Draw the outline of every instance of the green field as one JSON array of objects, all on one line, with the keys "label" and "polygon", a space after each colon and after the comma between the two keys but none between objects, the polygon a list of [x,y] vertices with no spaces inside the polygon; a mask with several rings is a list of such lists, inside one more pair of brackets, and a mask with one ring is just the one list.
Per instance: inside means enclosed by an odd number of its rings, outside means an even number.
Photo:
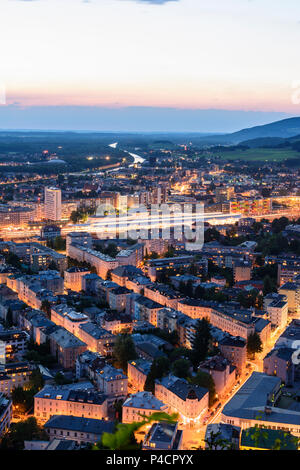
[{"label": "green field", "polygon": [[259,148],[254,149],[240,150],[233,151],[223,152],[225,151],[216,152],[215,154],[226,160],[236,160],[240,159],[246,161],[283,161],[287,159],[300,159],[300,152],[290,149],[275,149]]}]

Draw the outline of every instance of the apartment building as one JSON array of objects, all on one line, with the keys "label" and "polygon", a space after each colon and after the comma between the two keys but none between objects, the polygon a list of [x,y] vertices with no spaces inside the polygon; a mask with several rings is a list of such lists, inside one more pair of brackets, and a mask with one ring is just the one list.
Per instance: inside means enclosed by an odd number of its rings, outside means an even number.
[{"label": "apartment building", "polygon": [[45,219],[50,220],[56,221],[61,220],[61,191],[59,188],[49,187],[45,187],[44,202],[45,200]]},{"label": "apartment building", "polygon": [[140,294],[145,286],[151,284],[150,279],[145,276],[142,270],[130,265],[126,265],[124,266],[120,266],[114,269],[111,273],[111,278],[113,282],[134,292]]},{"label": "apartment building", "polygon": [[273,301],[268,304],[267,309],[268,314],[272,325],[280,329],[282,329],[286,327],[288,318],[288,301],[278,299],[274,299]]},{"label": "apartment building", "polygon": [[5,361],[13,361],[21,359],[27,349],[27,344],[29,340],[29,336],[27,332],[17,329],[11,329],[7,330],[0,330],[0,344],[2,344],[5,349]]},{"label": "apartment building", "polygon": [[102,279],[106,279],[107,273],[117,267],[118,267],[119,263],[116,259],[87,247],[76,244],[70,244],[68,248],[68,256],[77,260],[81,262],[85,262],[96,268],[98,274]]},{"label": "apartment building", "polygon": [[10,396],[13,390],[19,387],[24,388],[29,383],[32,372],[32,367],[28,362],[23,362],[13,363],[9,362],[5,364],[2,370],[0,370],[0,393]]},{"label": "apartment building", "polygon": [[182,313],[181,312],[178,316],[177,321],[177,325],[176,327],[179,338],[179,342],[180,346],[190,349],[191,349],[193,345],[193,341],[195,336],[197,324],[198,320],[190,317]]},{"label": "apartment building", "polygon": [[177,378],[177,377],[171,375],[155,381],[155,396],[169,407],[169,411],[179,413],[181,421],[188,425],[193,426],[196,424],[201,422],[208,410],[209,394],[208,390],[202,387],[189,384],[186,380]]},{"label": "apartment building", "polygon": [[126,308],[126,299],[131,293],[131,291],[125,287],[121,286],[118,287],[109,291],[108,298],[109,305],[111,309],[120,312],[124,311]]},{"label": "apartment building", "polygon": [[151,392],[141,391],[134,394],[131,394],[125,401],[122,406],[122,422],[126,423],[139,422],[144,420],[143,416],[149,416],[157,412],[167,412],[168,406],[160,400],[155,397]]},{"label": "apartment building", "polygon": [[170,450],[174,451],[183,449],[182,448],[183,431],[178,429],[178,423],[171,423],[162,422],[158,423],[154,423],[151,427],[144,440],[142,450],[154,450],[158,451],[161,450],[165,451]]},{"label": "apartment building", "polygon": [[60,328],[50,334],[50,347],[51,353],[57,360],[61,366],[65,369],[75,369],[76,359],[78,355],[79,355],[87,349],[87,344],[77,338],[64,328]]},{"label": "apartment building", "polygon": [[16,243],[16,242],[11,241],[6,243],[7,248],[10,252],[15,254],[19,257],[21,261],[25,263],[30,264],[31,268],[34,272],[38,272],[42,270],[47,270],[51,263],[55,263],[60,272],[63,273],[67,268],[67,257],[60,253],[39,243],[35,242]]},{"label": "apartment building", "polygon": [[89,274],[85,274],[82,278],[82,289],[86,294],[91,295],[96,295],[98,292],[98,288],[99,284],[102,280],[97,274],[93,273]]},{"label": "apartment building", "polygon": [[30,275],[18,276],[20,277],[13,276],[7,280],[8,287],[17,292],[19,300],[24,302],[33,308],[40,308],[41,304],[41,294],[46,290],[55,295],[62,295],[64,292],[63,280],[57,271],[53,271],[41,271],[37,276]]},{"label": "apartment building", "polygon": [[96,419],[103,419],[107,418],[107,398],[103,393],[97,392],[92,389],[86,390],[79,387],[75,388],[73,383],[73,387],[65,386],[57,386],[47,385],[34,396],[34,415],[37,420],[42,423],[46,422],[54,415],[62,415]]},{"label": "apartment building", "polygon": [[240,375],[245,369],[247,358],[247,344],[246,340],[238,337],[230,336],[226,336],[219,342],[218,346],[223,356],[232,364],[237,367],[237,371]]},{"label": "apartment building", "polygon": [[20,226],[24,226],[34,219],[34,210],[26,207],[15,207],[9,206],[5,204],[0,204],[0,227],[5,228],[3,227],[15,226],[13,227]]},{"label": "apartment building", "polygon": [[92,322],[88,322],[80,325],[78,332],[79,338],[86,344],[88,349],[93,352],[98,353],[103,356],[107,356],[112,354],[114,346],[116,340],[116,336],[109,331]]},{"label": "apartment building", "polygon": [[210,374],[214,382],[216,391],[218,397],[223,397],[227,392],[231,390],[235,382],[236,378],[236,367],[231,364],[227,359],[219,355],[208,359],[199,365],[200,370],[209,374]]},{"label": "apartment building", "polygon": [[190,255],[186,256],[178,256],[170,258],[162,258],[151,260],[146,261],[144,268],[145,272],[152,282],[156,282],[158,277],[161,272],[171,271],[175,271],[181,269],[187,270],[193,262],[194,257]]},{"label": "apartment building", "polygon": [[79,292],[83,290],[82,281],[83,276],[84,276],[90,273],[91,272],[87,269],[82,267],[75,267],[75,266],[68,269],[64,272],[64,285],[65,289],[69,289],[73,291]]},{"label": "apartment building", "polygon": [[106,364],[105,359],[98,353],[93,352],[88,350],[77,356],[76,361],[76,378],[79,379],[84,377],[88,377],[92,381],[94,380],[95,370],[102,367]]},{"label": "apartment building", "polygon": [[101,322],[102,327],[110,332],[115,335],[125,331],[132,331],[133,325],[133,320],[131,316],[125,313],[120,313],[112,311],[105,314],[102,319]]},{"label": "apartment building", "polygon": [[293,319],[289,325],[284,331],[278,339],[275,345],[276,348],[287,347],[287,348],[298,349],[298,344],[300,344],[300,320],[296,319]]},{"label": "apartment building", "polygon": [[0,439],[10,427],[10,425],[12,417],[12,401],[6,397],[3,393],[0,393]]},{"label": "apartment building", "polygon": [[299,318],[300,314],[300,282],[288,282],[282,285],[281,285],[278,292],[281,294],[286,296],[288,305],[288,315],[294,318]]},{"label": "apartment building", "polygon": [[295,365],[293,362],[293,354],[295,353],[295,349],[282,347],[283,348],[274,349],[269,352],[265,357],[263,363],[263,368],[264,372],[268,375],[279,377],[287,386],[293,386],[295,379]]},{"label": "apartment building", "polygon": [[129,248],[121,250],[117,255],[116,258],[116,262],[117,260],[119,266],[121,266],[132,265],[137,267],[141,266],[143,260],[144,252],[144,248],[143,244],[137,243],[137,244],[129,247]]},{"label": "apartment building", "polygon": [[210,320],[213,309],[217,306],[217,302],[211,302],[195,299],[184,299],[179,302],[178,301],[177,310],[193,319],[201,319],[206,318]]},{"label": "apartment building", "polygon": [[51,307],[51,321],[57,325],[62,327],[68,331],[74,336],[79,337],[79,329],[82,324],[89,322],[89,317],[83,313],[77,312],[70,307],[67,306],[67,304],[59,304]]},{"label": "apartment building", "polygon": [[221,311],[213,310],[211,314],[210,320],[212,325],[230,334],[230,335],[240,337],[246,339],[248,338],[250,334],[254,333],[255,329],[253,321],[245,319],[244,317],[243,321],[237,317]]},{"label": "apartment building", "polygon": [[154,283],[151,285],[144,287],[144,296],[160,304],[169,308],[176,310],[178,309],[178,303],[182,300],[183,296],[168,286],[163,284]]},{"label": "apartment building", "polygon": [[164,307],[163,305],[155,301],[141,295],[137,294],[132,294],[127,297],[126,313],[132,315],[133,319],[137,321],[148,322],[157,327],[157,312]]},{"label": "apartment building", "polygon": [[234,279],[235,283],[243,281],[247,281],[251,279],[252,265],[253,264],[249,261],[241,260],[235,260],[233,264],[233,269]]},{"label": "apartment building", "polygon": [[139,392],[144,391],[144,386],[148,375],[150,371],[152,362],[142,359],[136,359],[128,362],[127,376],[128,374],[128,385],[135,391]]},{"label": "apartment building", "polygon": [[66,237],[66,250],[67,256],[71,256],[70,255],[69,251],[70,245],[76,245],[83,246],[88,248],[92,248],[92,237],[90,233],[88,232],[69,232]]},{"label": "apartment building", "polygon": [[107,364],[102,368],[96,370],[97,389],[102,392],[110,398],[114,400],[124,398],[127,396],[128,382],[128,378],[121,369],[117,369],[109,364]]},{"label": "apartment building", "polygon": [[78,444],[95,444],[100,441],[104,432],[113,433],[115,429],[115,423],[104,419],[97,419],[65,415],[54,415],[44,424],[44,428],[48,434],[51,442],[56,439],[61,439],[64,441],[74,441]]}]

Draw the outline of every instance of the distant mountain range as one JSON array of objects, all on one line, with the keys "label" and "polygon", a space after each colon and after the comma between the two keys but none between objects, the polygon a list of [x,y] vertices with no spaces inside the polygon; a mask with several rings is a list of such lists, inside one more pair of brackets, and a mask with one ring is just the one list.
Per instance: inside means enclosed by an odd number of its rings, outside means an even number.
[{"label": "distant mountain range", "polygon": [[11,140],[22,141],[26,140],[26,144],[31,138],[32,141],[45,140],[45,145],[48,140],[57,139],[80,140],[84,139],[101,140],[108,143],[115,140],[116,141],[129,144],[135,146],[151,142],[157,144],[173,144],[193,142],[193,144],[201,146],[212,146],[216,145],[227,146],[244,145],[250,148],[258,148],[275,147],[289,143],[300,141],[300,117],[295,117],[277,121],[267,124],[243,129],[233,133],[213,133],[207,134],[199,132],[119,132],[83,131],[44,131],[34,130],[30,131],[12,130],[0,130],[0,140],[7,144],[7,139]]},{"label": "distant mountain range", "polygon": [[274,122],[269,124],[257,126],[250,128],[243,129],[239,131],[229,134],[205,136],[201,139],[204,144],[214,144],[227,145],[240,144],[242,143],[251,147],[251,141],[258,139],[262,139],[258,146],[276,145],[276,138],[279,145],[281,140],[288,139],[292,137],[298,136],[298,141],[300,138],[300,117],[295,117]]}]

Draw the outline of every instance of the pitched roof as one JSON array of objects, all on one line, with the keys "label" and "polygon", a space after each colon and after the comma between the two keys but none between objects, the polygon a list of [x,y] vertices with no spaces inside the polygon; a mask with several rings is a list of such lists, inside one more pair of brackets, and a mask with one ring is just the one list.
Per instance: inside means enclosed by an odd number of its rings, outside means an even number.
[{"label": "pitched roof", "polygon": [[53,415],[47,422],[44,426],[47,429],[58,429],[56,428],[67,430],[82,432],[100,435],[104,432],[112,433],[115,428],[115,423],[111,421],[101,420],[88,418],[78,417],[66,415]]}]

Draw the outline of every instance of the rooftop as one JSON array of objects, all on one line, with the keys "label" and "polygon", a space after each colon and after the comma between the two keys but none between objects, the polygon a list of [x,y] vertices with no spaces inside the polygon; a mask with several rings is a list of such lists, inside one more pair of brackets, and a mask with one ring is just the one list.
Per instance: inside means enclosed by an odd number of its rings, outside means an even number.
[{"label": "rooftop", "polygon": [[64,328],[59,328],[50,335],[51,338],[58,344],[63,348],[71,348],[75,347],[86,346],[86,344],[80,340]]},{"label": "rooftop", "polygon": [[104,432],[112,433],[115,428],[115,423],[111,421],[102,420],[80,417],[64,415],[54,415],[45,423],[44,427],[47,429],[60,429],[85,433],[100,435]]},{"label": "rooftop", "polygon": [[176,395],[181,399],[185,401],[188,399],[192,400],[197,399],[198,401],[202,399],[208,392],[207,388],[196,386],[198,385],[192,385],[188,383],[185,379],[180,379],[175,376],[170,375],[168,376],[156,381],[157,383],[161,384]]},{"label": "rooftop", "polygon": [[159,400],[150,392],[149,392],[144,391],[133,394],[131,394],[124,403],[123,406],[124,407],[139,408],[151,410],[161,410],[162,408],[168,406],[163,403],[163,402]]},{"label": "rooftop", "polygon": [[81,329],[95,339],[107,338],[108,337],[113,337],[112,333],[100,327],[97,324],[90,322],[79,325]]},{"label": "rooftop", "polygon": [[102,393],[95,391],[92,385],[89,382],[84,384],[83,383],[79,384],[79,383],[63,386],[57,386],[47,385],[35,395],[35,398],[40,398],[52,400],[59,400],[76,402],[85,403],[96,404],[100,405],[104,403],[107,397]]},{"label": "rooftop", "polygon": [[263,373],[257,372],[253,372],[250,377],[223,409],[222,414],[229,417],[235,417],[243,419],[256,419],[260,421],[300,425],[300,413],[295,411],[280,408],[270,405],[273,401],[273,397],[279,389],[281,384],[281,379],[274,376],[269,376]]}]

